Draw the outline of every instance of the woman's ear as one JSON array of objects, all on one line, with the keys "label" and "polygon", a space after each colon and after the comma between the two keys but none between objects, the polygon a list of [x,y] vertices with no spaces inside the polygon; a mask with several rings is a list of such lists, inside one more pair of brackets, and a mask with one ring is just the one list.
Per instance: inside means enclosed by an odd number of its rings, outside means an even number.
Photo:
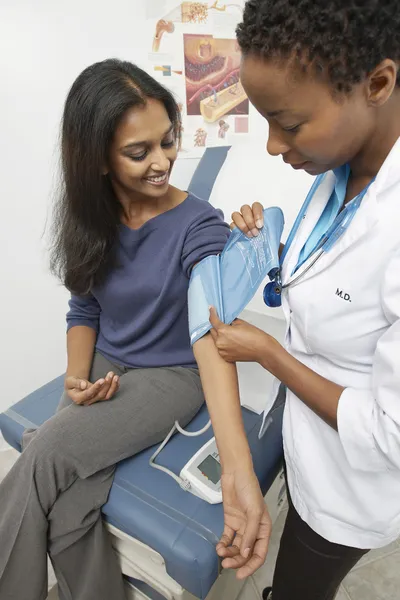
[{"label": "woman's ear", "polygon": [[385,59],[369,74],[368,95],[368,99],[370,106],[379,107],[386,103],[391,96],[396,85],[399,67],[396,62],[390,59]]},{"label": "woman's ear", "polygon": [[102,175],[105,176],[109,174],[109,170],[108,167],[104,166],[101,172]]}]

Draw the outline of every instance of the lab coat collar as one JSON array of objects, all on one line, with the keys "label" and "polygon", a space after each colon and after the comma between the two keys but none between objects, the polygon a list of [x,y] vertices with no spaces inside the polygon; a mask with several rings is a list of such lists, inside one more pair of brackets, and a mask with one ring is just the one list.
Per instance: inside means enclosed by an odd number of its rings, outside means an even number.
[{"label": "lab coat collar", "polygon": [[[378,204],[382,197],[383,192],[400,182],[400,137],[391,150],[377,175],[375,180],[370,186],[367,193],[363,199],[361,207],[357,212],[349,228],[328,253],[324,254],[306,274],[299,279],[299,283],[312,277],[325,269],[348,248],[369,232],[375,226],[379,215]],[[306,269],[314,257],[310,258],[294,275],[290,276],[296,264],[301,249],[317,222],[334,188],[336,181],[336,174],[331,171],[325,176],[317,190],[300,227],[298,233],[282,267],[282,280],[285,285],[298,276],[301,270]]]},{"label": "lab coat collar", "polygon": [[[370,187],[353,219],[352,223],[343,235],[334,245],[329,252],[323,254],[315,263],[299,280],[299,284],[309,279],[324,270],[344,252],[361,238],[368,234],[375,225],[378,220],[378,210],[375,181]],[[311,256],[304,264],[288,281],[284,280],[284,284],[288,283],[296,277],[300,275],[301,270],[305,271],[312,261],[314,260],[315,256]]]}]

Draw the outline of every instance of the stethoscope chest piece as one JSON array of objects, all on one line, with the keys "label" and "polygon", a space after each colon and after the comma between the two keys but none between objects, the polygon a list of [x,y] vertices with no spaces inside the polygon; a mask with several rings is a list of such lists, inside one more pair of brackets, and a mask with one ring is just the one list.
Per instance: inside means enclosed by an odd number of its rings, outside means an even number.
[{"label": "stethoscope chest piece", "polygon": [[271,308],[275,308],[281,306],[282,302],[282,284],[280,272],[279,270],[275,270],[274,272],[269,274],[271,281],[265,285],[263,293],[263,298],[266,305]]}]

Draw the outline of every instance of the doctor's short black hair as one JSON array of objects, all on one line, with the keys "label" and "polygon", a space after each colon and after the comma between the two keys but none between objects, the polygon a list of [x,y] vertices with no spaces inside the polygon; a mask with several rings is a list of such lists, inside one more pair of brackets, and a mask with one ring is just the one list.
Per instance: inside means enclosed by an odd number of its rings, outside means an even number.
[{"label": "doctor's short black hair", "polygon": [[[337,93],[349,93],[354,85],[362,81],[379,63],[388,58],[400,63],[400,9],[399,0],[248,0],[245,6],[243,20],[236,29],[238,42],[244,56],[251,55],[271,59],[296,59],[304,71],[311,66],[315,75],[325,76]],[[400,70],[397,77],[397,85],[400,86]]]}]

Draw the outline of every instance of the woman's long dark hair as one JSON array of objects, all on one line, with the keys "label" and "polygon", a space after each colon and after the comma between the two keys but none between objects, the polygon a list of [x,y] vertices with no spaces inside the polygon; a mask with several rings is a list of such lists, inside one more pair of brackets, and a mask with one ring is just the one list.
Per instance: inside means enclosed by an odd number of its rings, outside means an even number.
[{"label": "woman's long dark hair", "polygon": [[86,68],[74,82],[66,100],[62,122],[61,138],[61,187],[55,204],[52,233],[51,270],[72,293],[80,295],[89,293],[93,285],[100,282],[112,264],[113,254],[121,212],[121,207],[115,196],[108,176],[102,174],[107,163],[110,145],[119,122],[128,109],[145,104],[147,99],[157,99],[163,103],[173,125],[178,145],[180,141],[181,121],[179,108],[171,93],[144,71],[130,62],[109,59]]}]

